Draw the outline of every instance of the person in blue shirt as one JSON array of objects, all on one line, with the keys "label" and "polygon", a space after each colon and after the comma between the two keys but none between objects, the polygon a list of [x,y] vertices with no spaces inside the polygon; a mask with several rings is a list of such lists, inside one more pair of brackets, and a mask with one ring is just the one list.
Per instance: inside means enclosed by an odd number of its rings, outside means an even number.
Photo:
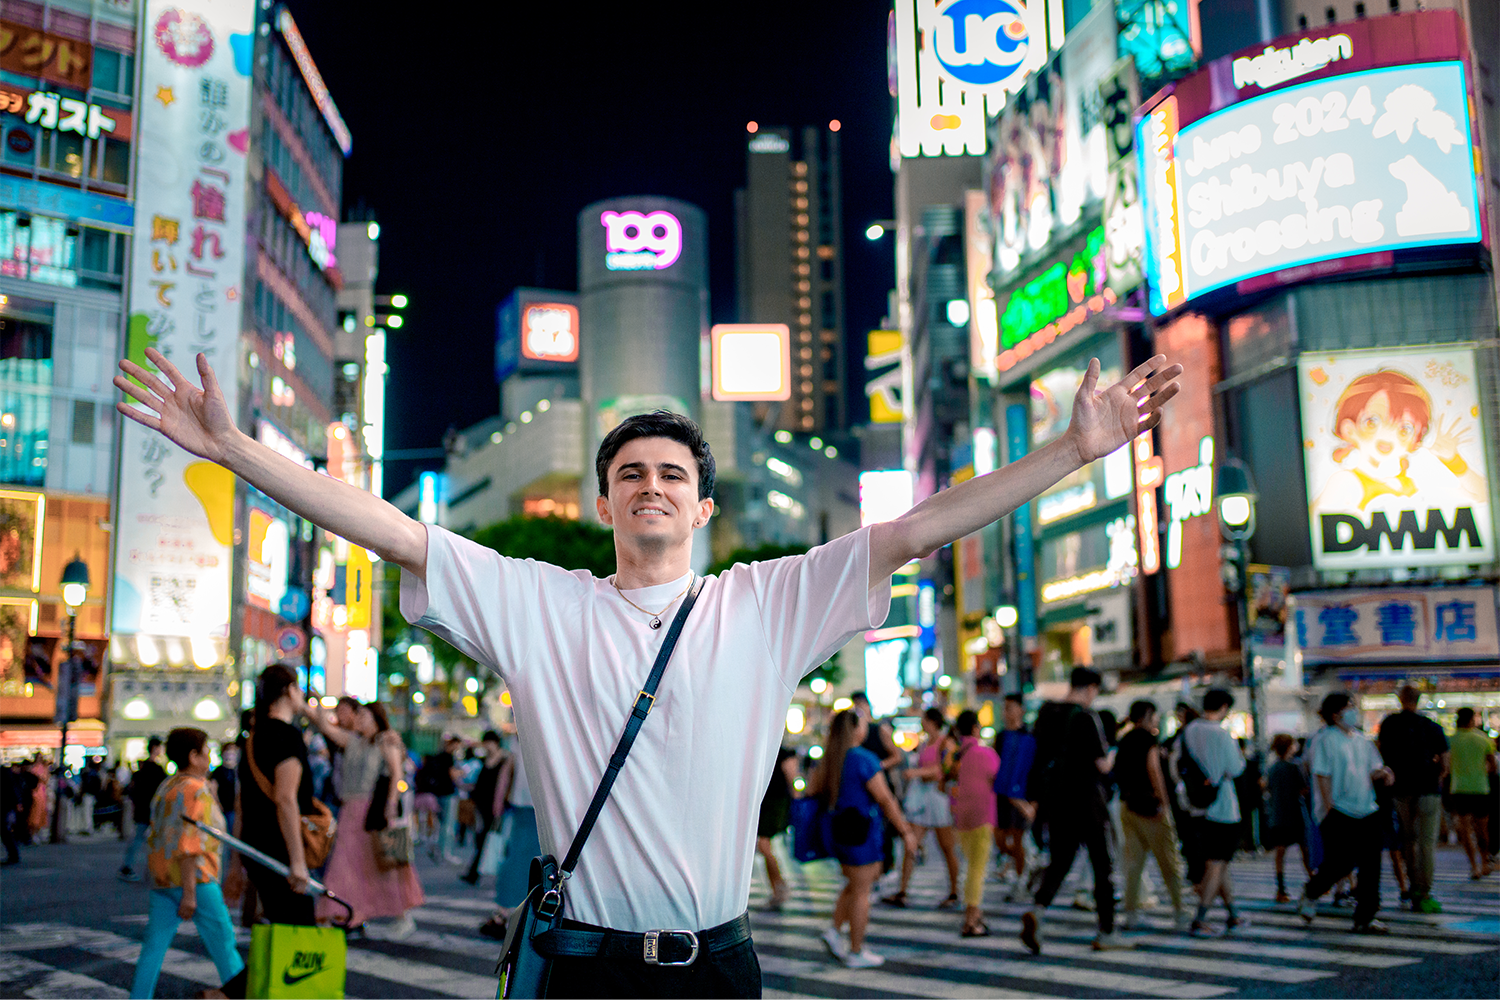
[{"label": "person in blue shirt", "polygon": [[[884,776],[880,758],[860,745],[868,735],[868,721],[851,709],[839,712],[832,721],[824,756],[812,774],[809,793],[818,796],[826,813],[827,838],[847,880],[834,907],[832,926],[823,932],[823,939],[832,954],[850,968],[875,968],[885,960],[864,945],[872,888],[882,869],[882,812],[903,839],[906,851],[914,854],[919,844],[914,829],[908,824]],[[847,945],[841,931],[846,924],[850,930]]]},{"label": "person in blue shirt", "polygon": [[997,797],[997,823],[995,829],[995,841],[1002,855],[1007,855],[1014,860],[1017,887],[1024,886],[1026,871],[1025,833],[1035,816],[1037,807],[1025,797],[1027,780],[1035,758],[1036,741],[1024,725],[1024,700],[1022,694],[1006,694],[1003,712],[1004,730],[998,735],[994,747],[1000,757],[1000,768],[994,781],[994,791]]}]

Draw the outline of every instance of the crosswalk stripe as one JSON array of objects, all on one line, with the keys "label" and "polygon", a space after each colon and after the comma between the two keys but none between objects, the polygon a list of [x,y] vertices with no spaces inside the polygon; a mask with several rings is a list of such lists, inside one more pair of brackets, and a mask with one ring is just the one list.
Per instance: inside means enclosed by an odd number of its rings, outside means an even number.
[{"label": "crosswalk stripe", "polygon": [[1280,945],[1271,946],[1264,942],[1259,943],[1221,938],[1209,940],[1159,934],[1147,934],[1128,938],[1138,945],[1144,944],[1163,948],[1249,955],[1323,964],[1346,965],[1365,968],[1387,968],[1420,963],[1420,958],[1397,956],[1337,952],[1330,949]]},{"label": "crosswalk stripe", "polygon": [[858,970],[830,966],[826,963],[775,955],[764,955],[759,959],[763,973],[785,976],[799,980],[826,983],[847,989],[854,988],[862,994],[875,990],[904,996],[939,998],[1000,998],[1004,1000],[1027,1000],[1045,995],[884,971],[880,969]]},{"label": "crosswalk stripe", "polygon": [[91,1000],[110,1000],[129,997],[129,991],[103,982],[88,976],[63,970],[57,970],[50,973],[40,982],[24,991],[24,996],[38,1000],[74,1000],[79,997]]},{"label": "crosswalk stripe", "polygon": [[483,998],[495,996],[498,981],[492,976],[480,976],[428,963],[414,961],[352,947],[347,954],[347,971],[357,973],[458,997]]},{"label": "crosswalk stripe", "polygon": [[[1022,964],[1007,964],[999,974],[1002,978],[1097,988],[1114,993],[1137,993],[1190,1000],[1220,996],[1236,991],[1233,987],[1194,983],[1082,968],[1075,966],[1057,966],[1029,960]],[[915,949],[900,943],[911,938],[906,933],[888,938],[872,923],[866,939],[878,944],[877,950],[888,959],[922,965],[972,973],[975,969],[975,956],[945,950]],[[771,932],[764,935],[766,945],[796,950],[816,951],[822,942],[801,935]],[[984,947],[987,943],[992,950],[1000,950],[1005,944],[994,938],[965,939],[965,945]],[[965,985],[945,978],[933,982],[941,982],[946,991],[934,995],[948,995],[945,987]],[[865,974],[864,970],[846,970],[856,976],[856,982],[872,986],[857,977]],[[829,963],[826,958],[820,965],[826,969]],[[756,934],[758,944],[763,935]]]}]

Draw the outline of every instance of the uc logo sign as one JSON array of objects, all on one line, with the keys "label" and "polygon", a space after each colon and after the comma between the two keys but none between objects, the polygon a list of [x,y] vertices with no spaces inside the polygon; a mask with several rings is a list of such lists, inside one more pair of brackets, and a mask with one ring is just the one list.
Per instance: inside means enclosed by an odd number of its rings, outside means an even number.
[{"label": "uc logo sign", "polygon": [[936,9],[929,24],[927,42],[936,59],[941,74],[962,87],[989,88],[1004,84],[1023,71],[1030,44],[1024,6],[1016,0],[945,0]]},{"label": "uc logo sign", "polygon": [[619,212],[606,211],[601,214],[601,222],[606,231],[606,267],[611,270],[631,270],[664,269],[672,265],[679,258],[682,247],[682,228],[678,219],[667,211],[657,211],[646,214],[634,211]]}]

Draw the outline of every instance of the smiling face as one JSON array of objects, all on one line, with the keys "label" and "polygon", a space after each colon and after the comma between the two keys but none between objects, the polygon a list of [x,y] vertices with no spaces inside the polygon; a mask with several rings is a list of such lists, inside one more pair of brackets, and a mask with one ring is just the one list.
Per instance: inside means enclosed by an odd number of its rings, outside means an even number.
[{"label": "smiling face", "polygon": [[643,437],[628,441],[615,456],[608,470],[608,496],[597,497],[597,509],[602,522],[613,527],[619,541],[644,547],[664,549],[687,543],[693,530],[707,523],[713,509],[713,500],[698,500],[697,466],[691,451],[686,445],[667,438]]},{"label": "smiling face", "polygon": [[1389,393],[1383,390],[1372,395],[1354,419],[1344,419],[1339,426],[1339,436],[1354,447],[1366,463],[1377,468],[1397,457],[1403,456],[1415,450],[1420,443],[1422,423],[1409,409],[1403,407],[1396,413]]}]

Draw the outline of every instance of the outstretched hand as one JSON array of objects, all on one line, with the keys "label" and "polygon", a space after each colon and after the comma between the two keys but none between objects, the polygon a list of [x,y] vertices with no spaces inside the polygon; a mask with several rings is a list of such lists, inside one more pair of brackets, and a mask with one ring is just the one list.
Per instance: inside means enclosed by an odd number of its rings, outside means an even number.
[{"label": "outstretched hand", "polygon": [[129,359],[119,362],[121,372],[113,378],[114,385],[132,399],[144,405],[142,409],[123,401],[115,403],[117,410],[128,418],[159,432],[192,454],[222,464],[237,429],[215,375],[204,354],[197,354],[196,361],[203,388],[195,385],[156,349],[146,348],[146,357],[169,380],[170,384]]},{"label": "outstretched hand", "polygon": [[1184,370],[1180,364],[1166,365],[1166,355],[1158,355],[1139,366],[1118,382],[1101,391],[1096,387],[1101,370],[1098,358],[1092,359],[1074,400],[1071,422],[1068,431],[1077,449],[1080,462],[1085,465],[1113,452],[1160,422],[1162,407],[1181,389],[1178,380]]}]

